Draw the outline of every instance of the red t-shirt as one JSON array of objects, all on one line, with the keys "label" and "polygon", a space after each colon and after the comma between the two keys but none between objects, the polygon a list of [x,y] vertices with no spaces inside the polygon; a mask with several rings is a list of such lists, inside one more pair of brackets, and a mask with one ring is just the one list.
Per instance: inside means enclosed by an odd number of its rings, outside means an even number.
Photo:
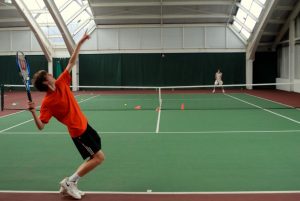
[{"label": "red t-shirt", "polygon": [[46,124],[48,123],[52,116],[62,123],[67,126],[70,134],[72,138],[77,137],[83,134],[87,127],[87,119],[82,112],[73,94],[70,89],[71,77],[69,72],[66,69],[58,78],[55,83],[55,88],[56,86],[55,92],[49,89],[46,94],[42,102],[39,119]]}]

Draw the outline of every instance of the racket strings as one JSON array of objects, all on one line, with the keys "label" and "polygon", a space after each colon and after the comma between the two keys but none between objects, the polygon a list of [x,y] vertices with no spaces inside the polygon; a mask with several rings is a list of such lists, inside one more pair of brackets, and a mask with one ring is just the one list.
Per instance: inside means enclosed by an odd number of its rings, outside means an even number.
[{"label": "racket strings", "polygon": [[24,55],[18,55],[18,59],[20,71],[24,80],[29,80],[27,65],[27,63]]}]

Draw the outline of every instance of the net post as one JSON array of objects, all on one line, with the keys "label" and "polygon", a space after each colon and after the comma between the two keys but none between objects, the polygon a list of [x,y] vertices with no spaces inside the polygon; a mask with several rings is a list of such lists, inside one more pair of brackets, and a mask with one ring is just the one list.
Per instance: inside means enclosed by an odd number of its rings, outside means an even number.
[{"label": "net post", "polygon": [[5,110],[4,109],[4,85],[2,84],[0,84],[0,103],[1,111]]}]

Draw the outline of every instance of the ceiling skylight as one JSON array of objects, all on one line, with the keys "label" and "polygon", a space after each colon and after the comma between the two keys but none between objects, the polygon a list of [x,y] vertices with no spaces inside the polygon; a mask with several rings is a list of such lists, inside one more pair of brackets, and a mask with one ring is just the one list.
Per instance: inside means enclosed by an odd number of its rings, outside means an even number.
[{"label": "ceiling skylight", "polygon": [[239,8],[236,16],[234,19],[233,26],[236,30],[239,33],[246,39],[248,39],[251,35],[255,26],[258,21],[259,17],[264,6],[266,0],[241,0],[241,2],[237,4]]},{"label": "ceiling skylight", "polygon": [[[64,21],[75,41],[77,42],[85,30],[89,30],[89,33],[96,28],[96,24],[95,24],[91,10],[89,6],[88,1],[84,0],[54,0],[55,3],[58,9],[61,14]],[[42,0],[23,0],[29,10],[36,21],[40,26],[44,33],[52,44],[56,46],[64,45],[64,42],[62,36],[55,23],[46,6]]]}]

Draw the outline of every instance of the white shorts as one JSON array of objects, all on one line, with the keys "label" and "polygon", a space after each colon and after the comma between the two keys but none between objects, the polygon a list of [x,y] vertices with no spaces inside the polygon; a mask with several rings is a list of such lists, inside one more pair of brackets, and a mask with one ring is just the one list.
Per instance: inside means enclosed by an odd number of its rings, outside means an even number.
[{"label": "white shorts", "polygon": [[223,81],[221,80],[215,80],[214,86],[215,85],[223,85]]}]

